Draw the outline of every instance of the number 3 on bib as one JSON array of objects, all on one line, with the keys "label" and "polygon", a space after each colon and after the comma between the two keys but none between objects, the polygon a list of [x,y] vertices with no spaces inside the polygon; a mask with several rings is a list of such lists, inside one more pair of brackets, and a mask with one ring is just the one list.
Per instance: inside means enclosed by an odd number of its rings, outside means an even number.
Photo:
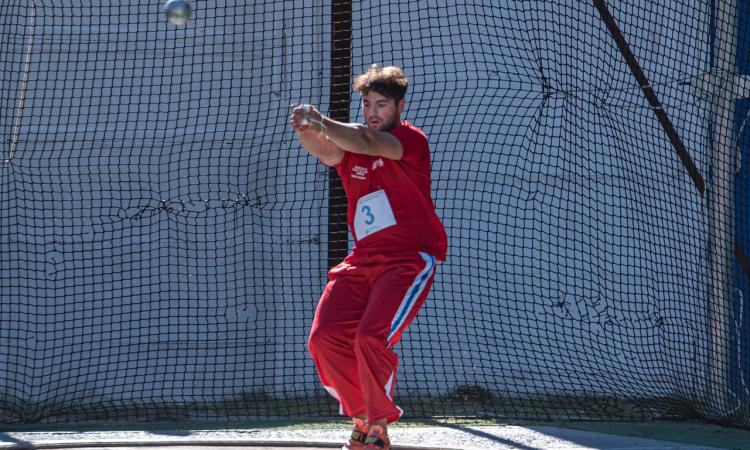
[{"label": "number 3 on bib", "polygon": [[389,202],[384,190],[380,190],[361,197],[358,201],[354,221],[355,234],[357,239],[362,239],[366,237],[391,226],[396,225],[396,221]]},{"label": "number 3 on bib", "polygon": [[365,224],[367,225],[371,225],[375,222],[375,218],[372,214],[371,211],[371,207],[368,205],[364,205],[361,210],[361,211],[365,216]]}]

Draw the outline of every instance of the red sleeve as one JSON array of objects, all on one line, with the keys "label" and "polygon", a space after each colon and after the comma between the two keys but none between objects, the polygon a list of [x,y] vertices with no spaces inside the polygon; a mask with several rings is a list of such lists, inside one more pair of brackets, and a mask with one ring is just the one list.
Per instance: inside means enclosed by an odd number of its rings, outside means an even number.
[{"label": "red sleeve", "polygon": [[390,131],[392,135],[396,137],[401,142],[403,149],[402,161],[413,165],[421,169],[429,171],[429,148],[426,136],[418,130],[409,126],[400,126]]},{"label": "red sleeve", "polygon": [[344,150],[344,154],[341,161],[333,166],[328,166],[335,168],[339,174],[340,175],[344,172],[350,158],[349,159],[350,152]]}]

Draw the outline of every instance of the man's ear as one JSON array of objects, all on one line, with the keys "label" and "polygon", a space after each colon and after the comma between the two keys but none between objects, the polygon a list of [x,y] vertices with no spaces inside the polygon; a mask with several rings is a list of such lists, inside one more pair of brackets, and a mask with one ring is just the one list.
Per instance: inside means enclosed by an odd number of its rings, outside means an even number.
[{"label": "man's ear", "polygon": [[405,103],[405,99],[401,99],[397,104],[397,109],[400,115],[401,114],[402,114],[404,109]]}]

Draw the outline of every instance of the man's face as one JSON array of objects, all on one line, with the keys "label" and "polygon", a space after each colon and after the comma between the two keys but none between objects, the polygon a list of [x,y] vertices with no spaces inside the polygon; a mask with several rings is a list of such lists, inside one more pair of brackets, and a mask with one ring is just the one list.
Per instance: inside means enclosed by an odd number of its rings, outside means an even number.
[{"label": "man's face", "polygon": [[364,96],[362,101],[364,118],[369,127],[378,131],[388,131],[396,127],[400,122],[400,115],[403,111],[404,103],[403,99],[397,103],[394,99],[385,96],[373,90]]}]

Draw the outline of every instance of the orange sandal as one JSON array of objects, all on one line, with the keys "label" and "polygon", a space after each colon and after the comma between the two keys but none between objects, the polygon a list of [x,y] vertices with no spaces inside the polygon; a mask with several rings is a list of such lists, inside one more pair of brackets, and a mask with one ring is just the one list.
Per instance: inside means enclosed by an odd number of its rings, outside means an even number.
[{"label": "orange sandal", "polygon": [[353,418],[354,424],[352,428],[352,432],[350,438],[346,444],[342,448],[342,450],[361,450],[363,449],[368,435],[369,427],[362,419],[357,418]]}]

